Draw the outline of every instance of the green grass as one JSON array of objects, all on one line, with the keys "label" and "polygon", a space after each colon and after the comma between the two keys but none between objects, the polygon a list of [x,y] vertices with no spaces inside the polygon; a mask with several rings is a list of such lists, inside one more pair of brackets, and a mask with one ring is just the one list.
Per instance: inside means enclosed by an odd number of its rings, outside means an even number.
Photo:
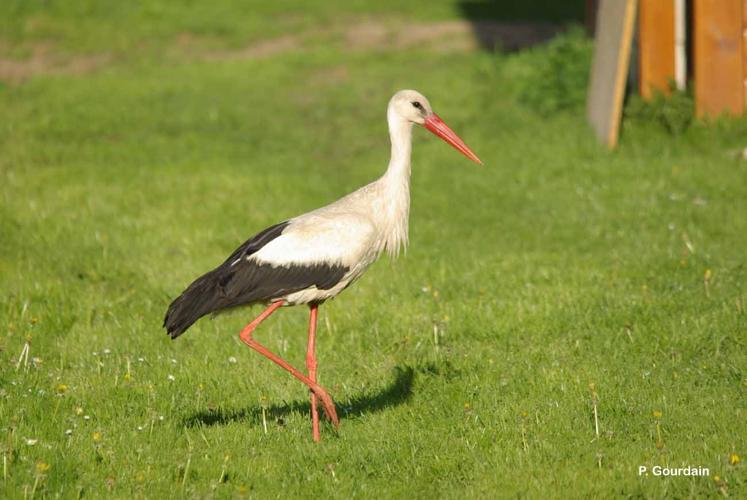
[{"label": "green grass", "polygon": [[[340,39],[322,37],[269,59],[212,61],[169,56],[176,34],[211,25],[198,6],[157,18],[151,37],[141,23],[122,24],[116,9],[100,11],[101,22],[116,30],[106,39],[94,14],[56,7],[32,8],[28,2],[10,2],[11,24],[28,25],[28,16],[45,19],[45,32],[9,31],[6,51],[22,58],[23,47],[57,33],[70,34],[57,49],[62,53],[129,50],[141,36],[147,40],[141,52],[85,74],[43,75],[0,86],[0,444],[3,455],[1,497],[318,497],[671,496],[747,496],[745,462],[730,464],[732,455],[747,457],[747,314],[747,163],[739,157],[747,132],[747,120],[695,123],[676,135],[635,115],[625,123],[620,149],[612,154],[597,145],[584,121],[582,103],[550,95],[550,114],[529,88],[548,56],[557,64],[557,47],[500,55],[429,48],[348,50]],[[402,87],[418,88],[487,164],[479,169],[421,129],[415,132],[410,250],[393,263],[385,258],[339,298],[322,307],[318,348],[321,381],[335,397],[342,420],[339,435],[325,424],[320,445],[311,443],[307,392],[301,384],[239,343],[237,332],[258,310],[244,310],[202,321],[173,343],[159,327],[167,304],[190,280],[219,262],[243,240],[267,225],[327,203],[381,174],[389,158],[383,109],[392,93]],[[282,310],[261,326],[256,338],[303,367],[307,312],[297,308]],[[220,26],[238,27],[210,33],[225,48],[277,35],[297,20],[284,2],[273,2],[279,22],[251,35],[241,30],[257,19],[219,8]],[[391,2],[370,13],[361,1],[344,14],[427,20],[455,18],[460,9],[449,3],[417,8]],[[708,478],[639,478],[638,465],[710,467]],[[338,22],[326,6],[311,15],[318,22]],[[30,340],[29,364],[17,359]],[[589,47],[575,39],[579,58]],[[596,436],[593,408],[596,399],[599,431]]]}]

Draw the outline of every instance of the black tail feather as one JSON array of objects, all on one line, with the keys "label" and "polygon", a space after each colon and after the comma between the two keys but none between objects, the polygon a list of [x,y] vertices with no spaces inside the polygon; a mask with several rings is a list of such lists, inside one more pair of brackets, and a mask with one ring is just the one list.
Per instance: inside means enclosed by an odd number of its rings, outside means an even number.
[{"label": "black tail feather", "polygon": [[167,329],[167,333],[173,340],[189,328],[192,324],[202,317],[220,308],[221,295],[218,291],[219,284],[218,273],[219,269],[215,269],[197,279],[177,298],[171,303],[166,313],[163,326]]}]

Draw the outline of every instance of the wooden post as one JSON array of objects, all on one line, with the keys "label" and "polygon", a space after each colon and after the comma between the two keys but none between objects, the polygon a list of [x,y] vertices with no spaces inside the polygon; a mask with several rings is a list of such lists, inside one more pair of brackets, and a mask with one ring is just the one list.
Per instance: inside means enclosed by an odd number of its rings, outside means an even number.
[{"label": "wooden post", "polygon": [[599,139],[612,149],[617,145],[622,107],[628,72],[637,0],[600,0],[597,13],[595,43],[587,101],[587,117]]},{"label": "wooden post", "polygon": [[722,113],[741,114],[747,105],[746,98],[744,66],[745,54],[743,46],[744,16],[746,0],[694,0],[694,45],[696,114],[701,117],[706,116],[715,117]]},{"label": "wooden post", "polygon": [[743,110],[747,109],[747,0],[743,0],[742,15],[742,65],[742,79],[744,96],[743,94]]},{"label": "wooden post", "polygon": [[675,0],[640,0],[639,7],[639,92],[644,99],[650,99],[657,90],[668,94],[670,89],[670,81],[675,80]]}]

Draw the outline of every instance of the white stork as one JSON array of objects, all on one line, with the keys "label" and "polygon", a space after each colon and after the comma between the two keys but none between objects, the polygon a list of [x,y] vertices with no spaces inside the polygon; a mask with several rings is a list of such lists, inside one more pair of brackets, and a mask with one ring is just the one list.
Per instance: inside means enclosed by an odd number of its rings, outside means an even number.
[{"label": "white stork", "polygon": [[[434,113],[428,100],[415,90],[403,90],[396,93],[388,103],[387,118],[391,143],[391,158],[387,169],[382,177],[329,205],[269,227],[249,239],[238,248],[218,267],[198,278],[177,298],[171,303],[165,316],[164,326],[172,340],[179,336],[201,317],[225,309],[258,303],[266,304],[267,308],[240,332],[240,338],[246,345],[275,362],[309,387],[311,395],[312,435],[315,442],[320,440],[317,399],[321,401],[324,411],[336,428],[340,425],[333,401],[325,389],[316,383],[315,335],[318,305],[336,296],[352,283],[385,251],[394,256],[407,244],[410,196],[411,152],[413,123],[422,125],[477,163],[483,164],[460,138]],[[306,362],[308,374],[304,374],[254,340],[252,334],[256,327],[279,307],[306,304],[310,307],[310,316]]]}]

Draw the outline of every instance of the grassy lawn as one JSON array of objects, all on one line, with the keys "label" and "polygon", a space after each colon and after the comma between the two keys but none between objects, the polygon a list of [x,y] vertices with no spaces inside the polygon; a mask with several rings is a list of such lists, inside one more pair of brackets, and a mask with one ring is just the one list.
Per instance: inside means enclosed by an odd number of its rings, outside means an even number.
[{"label": "grassy lawn", "polygon": [[[19,64],[15,79],[0,83],[0,436],[2,497],[375,497],[614,496],[653,497],[747,496],[747,162],[740,157],[747,135],[747,119],[692,124],[676,134],[638,112],[625,121],[620,149],[612,154],[596,144],[583,116],[583,81],[572,80],[588,59],[590,42],[572,34],[567,45],[496,54],[453,43],[454,34],[411,43],[356,38],[367,30],[459,20],[466,8],[450,2],[339,2],[302,15],[289,1],[234,6],[226,1],[209,10],[196,2],[182,5],[79,2],[70,10],[61,3],[9,1],[0,6],[0,56]],[[435,109],[486,163],[480,169],[423,130],[415,130],[409,251],[395,262],[384,258],[342,296],[321,308],[318,348],[321,384],[329,388],[342,419],[339,435],[325,423],[320,446],[312,442],[305,387],[239,342],[237,333],[259,310],[242,310],[202,320],[175,342],[160,327],[167,305],[193,278],[217,264],[247,237],[275,222],[329,202],[382,174],[389,157],[384,106],[399,88],[415,88],[429,97]],[[307,310],[288,307],[263,324],[256,337],[300,367],[304,365]],[[641,466],[708,467],[709,478],[638,476]],[[556,82],[543,76],[548,63],[559,68]],[[518,20],[526,16],[518,10],[494,13]],[[562,12],[548,11],[548,21],[563,20]],[[41,69],[22,65],[37,56]],[[562,89],[564,67],[572,85]]]}]

